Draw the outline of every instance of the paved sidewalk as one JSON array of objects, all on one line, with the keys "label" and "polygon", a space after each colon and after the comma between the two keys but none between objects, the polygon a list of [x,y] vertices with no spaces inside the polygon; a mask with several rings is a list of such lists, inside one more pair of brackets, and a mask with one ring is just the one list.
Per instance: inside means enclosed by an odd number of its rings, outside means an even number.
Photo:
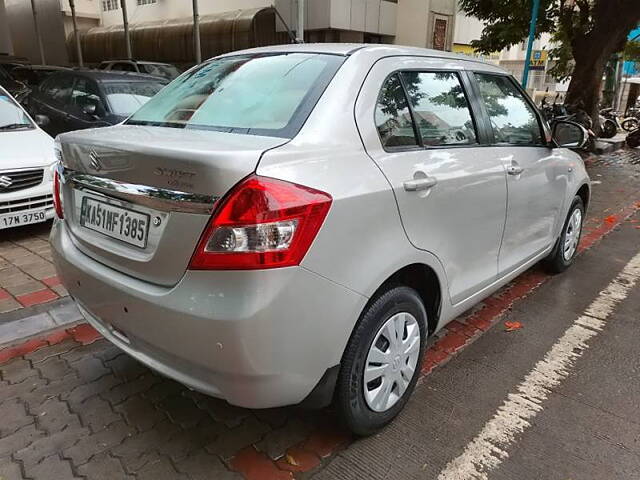
[{"label": "paved sidewalk", "polygon": [[[0,315],[0,328],[21,320],[22,312],[32,317],[45,313],[53,323],[71,321],[43,336],[0,351],[0,476],[1,480],[36,479],[222,479],[273,480],[332,476],[339,479],[342,466],[380,464],[381,469],[352,478],[429,478],[425,470],[408,471],[399,460],[394,469],[382,468],[399,455],[416,459],[423,454],[393,427],[380,435],[394,441],[380,452],[365,449],[363,455],[356,454],[365,442],[357,442],[341,429],[331,409],[309,412],[294,408],[254,411],[233,407],[224,402],[192,392],[181,385],[161,377],[120,352],[85,325],[73,326],[74,310],[64,298],[52,303],[28,307]],[[419,389],[427,396],[433,378],[439,379],[437,385],[459,385],[458,394],[437,401],[462,403],[466,409],[441,409],[453,425],[461,425],[476,409],[491,411],[494,404],[476,405],[462,392],[465,385],[484,394],[483,382],[455,366],[458,352],[473,351],[479,366],[482,355],[508,348],[524,352],[527,345],[544,347],[552,338],[543,336],[543,328],[526,336],[496,340],[486,348],[487,338],[493,338],[503,329],[492,328],[510,311],[544,315],[550,308],[533,289],[548,281],[546,292],[573,292],[565,286],[572,281],[571,272],[551,280],[536,267],[451,324],[432,339],[421,371],[428,376]],[[591,160],[588,165],[594,183],[592,203],[581,248],[592,246],[607,233],[617,229],[622,222],[631,231],[640,226],[637,216],[625,222],[624,218],[640,207],[640,153],[624,153]],[[429,399],[415,398],[410,405],[420,415],[407,417],[411,423],[423,417]],[[616,271],[601,271],[597,281],[581,280],[588,295],[596,294],[603,277]],[[422,430],[422,441],[427,448],[432,437],[450,439],[443,431]],[[591,266],[598,254],[589,252],[591,259],[584,258],[584,265]],[[612,263],[620,262],[617,251],[605,257]],[[578,264],[575,277],[587,274]],[[446,371],[440,367],[450,361]],[[556,478],[550,473],[542,478]]]},{"label": "paved sidewalk", "polygon": [[68,295],[66,289],[61,285],[54,268],[48,238],[51,222],[47,222],[24,227],[5,230],[0,231],[0,322],[1,314],[52,301]]}]

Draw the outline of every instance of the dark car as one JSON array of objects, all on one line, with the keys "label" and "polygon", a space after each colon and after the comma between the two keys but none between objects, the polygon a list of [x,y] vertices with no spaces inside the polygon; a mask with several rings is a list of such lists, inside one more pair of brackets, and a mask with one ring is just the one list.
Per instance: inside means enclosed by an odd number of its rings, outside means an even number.
[{"label": "dark car", "polygon": [[40,115],[47,117],[46,124],[43,128],[52,136],[68,131],[113,125],[123,121],[165,86],[165,80],[145,75],[117,72],[109,72],[97,70],[73,70],[52,74],[26,97],[24,103],[31,116]]},{"label": "dark car", "polygon": [[180,75],[181,71],[174,65],[165,63],[135,60],[111,60],[107,61],[104,61],[99,65],[99,69],[111,71],[121,71],[142,73],[164,78],[170,81]]}]

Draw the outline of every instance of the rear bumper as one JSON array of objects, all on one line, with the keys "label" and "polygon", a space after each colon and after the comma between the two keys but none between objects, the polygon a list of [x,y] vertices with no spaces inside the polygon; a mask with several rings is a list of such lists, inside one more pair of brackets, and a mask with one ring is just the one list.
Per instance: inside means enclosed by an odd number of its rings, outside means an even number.
[{"label": "rear bumper", "polygon": [[114,344],[149,367],[194,389],[226,400],[235,405],[252,408],[266,408],[300,403],[312,392],[327,370],[339,363],[354,324],[366,302],[366,298],[301,267],[256,271],[188,271],[176,286],[167,288],[140,281],[96,262],[76,248],[63,221],[55,221],[51,236],[54,259],[59,275],[90,323]]}]

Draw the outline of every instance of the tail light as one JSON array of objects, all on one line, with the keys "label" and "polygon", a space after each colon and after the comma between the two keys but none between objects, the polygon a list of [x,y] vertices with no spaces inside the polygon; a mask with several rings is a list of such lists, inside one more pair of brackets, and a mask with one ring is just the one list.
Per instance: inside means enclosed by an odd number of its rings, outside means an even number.
[{"label": "tail light", "polygon": [[273,268],[297,265],[301,262],[319,230],[329,210],[332,200],[331,196],[326,193],[303,186],[271,178],[251,175],[239,183],[228,193],[214,213],[199,243],[190,263],[190,269],[199,270],[232,269],[236,270]]},{"label": "tail light", "polygon": [[58,169],[57,171],[57,167],[54,171],[53,187],[53,201],[56,214],[59,219],[64,219],[63,211],[63,207],[61,198],[60,185],[60,179]]}]

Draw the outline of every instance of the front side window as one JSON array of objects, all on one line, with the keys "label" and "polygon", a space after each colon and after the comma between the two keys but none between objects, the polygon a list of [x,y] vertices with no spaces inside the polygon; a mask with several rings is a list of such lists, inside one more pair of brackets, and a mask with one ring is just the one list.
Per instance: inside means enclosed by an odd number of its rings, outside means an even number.
[{"label": "front side window", "polygon": [[135,112],[146,103],[163,88],[163,84],[159,82],[103,82],[103,91],[113,114],[120,116],[128,116]]},{"label": "front side window", "polygon": [[148,64],[138,64],[141,72],[156,76],[162,77],[168,80],[172,80],[180,75],[180,71],[175,66],[171,65],[159,64],[154,64],[150,63]]},{"label": "front side window", "polygon": [[119,63],[115,63],[112,65],[111,70],[130,72],[137,72],[135,67],[133,64],[126,62],[121,62]]},{"label": "front side window", "polygon": [[418,146],[418,141],[416,136],[411,114],[404,89],[397,74],[395,74],[386,81],[381,90],[375,112],[375,122],[383,147],[389,148]]},{"label": "front side window", "polygon": [[165,126],[179,128],[194,128],[291,138],[301,126],[329,82],[344,60],[341,56],[321,54],[292,53],[288,54],[241,55],[218,58],[199,66],[180,76],[159,94],[133,115],[127,123],[134,124]]},{"label": "front side window", "polygon": [[74,86],[71,96],[71,103],[84,113],[93,114],[100,116],[104,115],[105,109],[96,86],[91,80],[84,78],[78,78]]},{"label": "front side window", "polygon": [[489,74],[475,73],[483,102],[490,118],[496,144],[519,145],[544,145],[543,137],[537,117],[534,110],[525,99],[522,93],[509,77]]},{"label": "front side window", "polygon": [[413,112],[418,131],[425,146],[467,145],[476,143],[476,133],[472,116],[464,89],[458,75],[452,72],[418,72],[411,71],[402,73],[404,85],[406,89]]}]

